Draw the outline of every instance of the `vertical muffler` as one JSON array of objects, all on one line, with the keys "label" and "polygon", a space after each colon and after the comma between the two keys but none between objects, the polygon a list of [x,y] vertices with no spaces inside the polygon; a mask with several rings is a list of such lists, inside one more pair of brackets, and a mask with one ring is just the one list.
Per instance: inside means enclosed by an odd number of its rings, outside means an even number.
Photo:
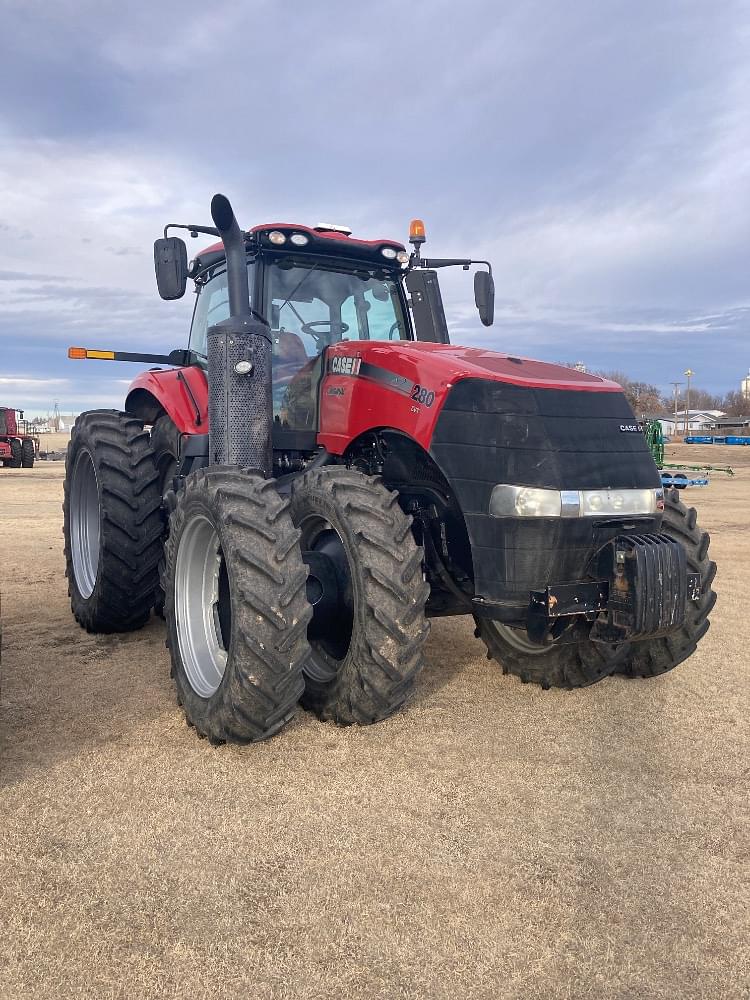
[{"label": "vertical muffler", "polygon": [[244,239],[229,200],[221,194],[216,194],[211,201],[211,215],[225,247],[230,317],[210,327],[207,334],[208,374],[209,464],[233,465],[256,470],[268,478],[272,472],[272,427],[273,419],[270,327],[250,307],[248,276]]}]

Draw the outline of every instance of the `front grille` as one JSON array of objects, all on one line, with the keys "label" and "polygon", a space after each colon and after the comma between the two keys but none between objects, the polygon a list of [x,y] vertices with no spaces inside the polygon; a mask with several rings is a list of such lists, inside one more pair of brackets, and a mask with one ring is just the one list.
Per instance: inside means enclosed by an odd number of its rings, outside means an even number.
[{"label": "front grille", "polygon": [[623,393],[536,388],[483,379],[468,379],[458,382],[449,393],[436,424],[430,451],[449,483],[464,516],[470,540],[476,594],[490,601],[527,606],[530,591],[542,590],[551,584],[584,580],[589,560],[609,541],[626,530],[659,531],[661,516],[634,518],[619,517],[562,519],[494,518],[489,513],[491,491],[497,483],[564,490],[658,488],[662,482],[642,434],[620,431],[636,421]]}]

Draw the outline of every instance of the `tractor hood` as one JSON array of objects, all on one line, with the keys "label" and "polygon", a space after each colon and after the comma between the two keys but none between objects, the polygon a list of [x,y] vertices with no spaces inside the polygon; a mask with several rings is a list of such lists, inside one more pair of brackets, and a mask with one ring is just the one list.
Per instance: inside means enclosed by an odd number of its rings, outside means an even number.
[{"label": "tractor hood", "polygon": [[411,436],[425,448],[429,448],[438,417],[452,391],[464,381],[476,386],[491,384],[519,392],[528,391],[528,396],[540,391],[563,392],[572,397],[589,396],[605,397],[622,412],[632,421],[633,417],[618,385],[605,379],[562,366],[471,347],[411,342],[342,341],[327,348],[322,386],[319,443],[339,455],[356,436],[375,427],[389,426]]},{"label": "tractor hood", "polygon": [[380,342],[343,342],[329,349],[329,359],[341,352],[347,355],[355,354],[364,361],[395,372],[416,381],[425,382],[428,378],[437,384],[430,388],[446,387],[464,378],[482,378],[539,388],[557,388],[581,391],[600,391],[621,392],[621,386],[604,378],[560,365],[473,347],[411,342],[386,343]]},{"label": "tractor hood", "polygon": [[[515,518],[510,531],[508,518],[494,515],[490,508],[493,489],[499,484],[555,491],[659,489],[661,480],[641,429],[619,385],[602,378],[562,366],[479,349],[421,343],[343,342],[328,349],[322,386],[319,442],[338,455],[369,432],[386,429],[412,438],[428,452],[448,482],[463,514],[471,544],[476,593],[489,600],[526,608],[530,591],[542,580],[573,579],[592,554],[622,528],[623,518]],[[658,516],[638,520],[646,531],[658,530]]]}]

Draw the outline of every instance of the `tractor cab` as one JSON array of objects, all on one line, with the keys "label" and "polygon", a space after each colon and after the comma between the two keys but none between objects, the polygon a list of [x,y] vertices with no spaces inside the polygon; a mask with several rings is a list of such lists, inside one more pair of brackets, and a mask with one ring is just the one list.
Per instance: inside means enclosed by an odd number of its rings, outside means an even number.
[{"label": "tractor cab", "polygon": [[[314,428],[317,389],[322,371],[322,356],[326,349],[344,341],[397,341],[414,339],[402,279],[402,269],[409,257],[400,244],[351,240],[338,229],[261,226],[252,231],[248,240],[247,268],[251,307],[268,325],[271,339],[273,416],[275,429],[287,431],[309,431]],[[230,311],[225,260],[218,245],[210,247],[197,256],[190,267],[197,293],[188,347],[191,352],[207,361],[208,328],[229,318]]]}]

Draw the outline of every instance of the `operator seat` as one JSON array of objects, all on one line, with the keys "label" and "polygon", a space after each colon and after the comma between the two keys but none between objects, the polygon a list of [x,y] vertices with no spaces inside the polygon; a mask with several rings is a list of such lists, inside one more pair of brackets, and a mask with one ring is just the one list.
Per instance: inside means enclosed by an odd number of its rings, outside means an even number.
[{"label": "operator seat", "polygon": [[295,378],[312,359],[308,357],[301,339],[296,333],[282,329],[272,331],[272,378],[274,409],[274,416],[280,418],[283,423],[289,419],[289,389]]},{"label": "operator seat", "polygon": [[272,357],[273,379],[274,385],[286,385],[305,364],[309,360],[302,341],[298,335],[290,331],[282,329],[272,332]]}]

